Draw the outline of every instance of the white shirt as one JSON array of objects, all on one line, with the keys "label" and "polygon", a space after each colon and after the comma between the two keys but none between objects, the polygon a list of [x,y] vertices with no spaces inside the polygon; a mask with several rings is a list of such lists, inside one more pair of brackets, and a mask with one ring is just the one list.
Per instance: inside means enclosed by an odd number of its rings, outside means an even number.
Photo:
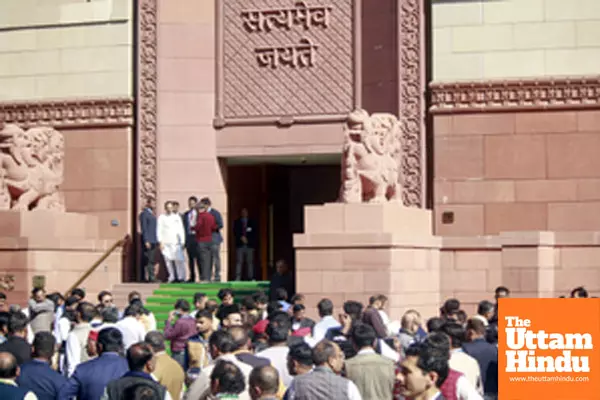
[{"label": "white shirt", "polygon": [[317,343],[324,339],[326,334],[329,329],[334,328],[338,328],[341,326],[337,320],[331,316],[325,316],[317,323],[315,325],[313,329],[313,335],[312,342]]},{"label": "white shirt", "polygon": [[158,217],[157,224],[157,236],[158,242],[166,245],[179,244],[183,246],[185,243],[185,237],[186,237],[182,220],[179,214],[174,213],[172,214],[163,214]]},{"label": "white shirt", "polygon": [[143,324],[134,317],[129,316],[117,322],[116,326],[121,332],[123,336],[123,342],[125,351],[132,345],[136,343],[144,341],[145,337],[145,330]]},{"label": "white shirt", "polygon": [[458,400],[483,400],[483,398],[469,382],[464,375],[457,380],[457,384],[456,386],[457,390],[457,394],[456,396]]},{"label": "white shirt", "polygon": [[449,361],[449,365],[451,369],[461,372],[470,384],[473,387],[481,394],[483,394],[483,388],[479,364],[476,359],[475,359],[460,349],[453,349],[451,352],[451,356]]},{"label": "white shirt", "polygon": [[149,330],[148,332],[157,330],[157,323],[155,315],[151,312],[147,315],[149,326]]},{"label": "white shirt", "polygon": [[73,333],[69,333],[67,337],[65,353],[68,361],[68,375],[69,377],[74,373],[75,369],[81,362],[81,345],[77,336]]},{"label": "white shirt", "polygon": [[64,313],[64,309],[62,307],[58,307],[55,312],[54,326],[53,333],[59,345],[62,341],[63,340],[59,340],[60,336],[60,331],[59,324],[62,317]]},{"label": "white shirt", "polygon": [[62,342],[67,340],[71,327],[71,323],[68,318],[64,317],[66,318],[60,318],[57,323],[55,327],[55,331],[54,333],[57,343],[58,344],[62,344]]},{"label": "white shirt", "polygon": [[[27,341],[30,345],[32,344],[34,339],[34,335],[30,324],[28,324],[27,327]],[[29,320],[30,316],[30,312],[29,308],[22,308],[24,309],[19,310],[25,314]]]},{"label": "white shirt", "polygon": [[385,341],[381,340],[379,341],[380,345],[380,349],[381,353],[382,356],[391,360],[394,362],[399,362],[400,358],[400,354],[390,347]]},{"label": "white shirt", "polygon": [[287,387],[291,384],[293,377],[289,373],[287,366],[287,359],[289,352],[289,346],[273,346],[275,347],[270,347],[256,354],[256,356],[266,358],[270,360],[273,367],[277,369],[284,385]]}]

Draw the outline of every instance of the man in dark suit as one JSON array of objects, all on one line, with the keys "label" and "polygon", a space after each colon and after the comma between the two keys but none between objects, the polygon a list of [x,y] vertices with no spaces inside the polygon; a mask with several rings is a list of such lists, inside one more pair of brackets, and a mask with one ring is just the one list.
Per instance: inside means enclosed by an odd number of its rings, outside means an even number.
[{"label": "man in dark suit", "polygon": [[145,209],[139,214],[140,225],[141,229],[142,243],[144,250],[144,254],[146,261],[145,271],[146,273],[146,280],[150,282],[156,282],[158,273],[158,253],[157,224],[157,218],[155,214],[155,199],[147,199]]},{"label": "man in dark suit", "polygon": [[498,348],[494,345],[487,342],[485,338],[486,328],[482,320],[475,318],[471,318],[467,324],[467,335],[470,342],[462,344],[464,352],[476,359],[479,364],[484,391],[484,399],[490,399],[497,398],[498,392]]},{"label": "man in dark suit", "polygon": [[7,352],[0,352],[0,399],[5,400],[11,400],[15,399],[24,400],[38,400],[36,395],[32,392],[18,386],[16,380],[20,372],[20,369],[14,356]]},{"label": "man in dark suit", "polygon": [[235,240],[236,250],[236,276],[235,280],[240,281],[242,280],[242,267],[245,259],[248,270],[248,280],[254,280],[254,254],[257,242],[257,232],[256,225],[253,220],[248,217],[248,211],[245,207],[241,212],[241,216],[234,221],[233,231]]},{"label": "man in dark suit", "polygon": [[195,196],[191,196],[188,200],[189,209],[182,215],[184,227],[186,234],[186,239],[185,244],[188,257],[190,279],[189,277],[188,283],[194,283],[196,278],[196,266],[200,267],[200,263],[198,249],[198,245],[196,238],[195,228],[197,219],[197,199]]},{"label": "man in dark suit", "polygon": [[63,385],[67,382],[66,378],[55,371],[50,367],[52,358],[55,352],[56,341],[52,333],[48,332],[40,332],[35,335],[33,343],[33,360],[21,366],[21,371],[16,381],[19,387],[33,392],[38,398],[38,400],[55,400],[58,396],[59,392]]},{"label": "man in dark suit", "polygon": [[31,360],[31,348],[26,339],[27,337],[27,332],[28,318],[23,312],[15,311],[10,313],[8,328],[9,335],[6,341],[0,345],[0,352],[7,352],[12,354],[16,359],[19,366]]},{"label": "man in dark suit", "polygon": [[[212,237],[211,254],[211,269],[214,268],[214,282],[221,282],[221,271],[220,248],[221,244],[223,241],[221,230],[224,225],[222,216],[220,212],[212,207],[211,200],[207,197],[203,198],[200,202],[207,207],[207,211],[214,217],[216,224],[216,228],[213,232]],[[209,280],[213,277],[212,271]]]},{"label": "man in dark suit", "polygon": [[98,400],[102,397],[105,388],[109,382],[121,378],[129,369],[127,361],[119,354],[123,349],[123,337],[120,331],[116,328],[105,328],[100,331],[98,335],[97,348],[100,356],[92,360],[83,363],[77,366],[72,376],[68,381],[61,389],[58,399],[63,400],[74,398],[81,400]]}]

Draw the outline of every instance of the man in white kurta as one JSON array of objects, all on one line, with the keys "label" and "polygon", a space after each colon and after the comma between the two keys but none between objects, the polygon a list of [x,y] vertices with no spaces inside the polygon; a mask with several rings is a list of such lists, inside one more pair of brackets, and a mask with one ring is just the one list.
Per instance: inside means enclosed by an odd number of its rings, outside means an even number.
[{"label": "man in white kurta", "polygon": [[183,223],[181,216],[173,211],[173,204],[169,200],[165,205],[165,214],[160,215],[157,221],[157,237],[160,247],[167,269],[169,282],[180,281],[185,281],[186,277],[184,252],[183,251],[185,244],[185,233]]}]

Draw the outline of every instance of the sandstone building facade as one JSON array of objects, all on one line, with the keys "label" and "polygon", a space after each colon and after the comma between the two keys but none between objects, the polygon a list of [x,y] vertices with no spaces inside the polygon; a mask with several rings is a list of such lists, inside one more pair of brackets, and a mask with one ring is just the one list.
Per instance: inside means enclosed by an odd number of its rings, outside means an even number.
[{"label": "sandstone building facade", "polygon": [[[261,233],[258,272],[268,277],[270,264],[277,258],[296,259],[292,235],[304,231],[304,206],[332,202],[338,198],[343,120],[355,108],[398,115],[403,131],[403,198],[406,205],[432,210],[431,226],[441,251],[439,285],[431,290],[476,301],[499,284],[511,285],[523,293],[557,293],[579,283],[600,291],[598,236],[592,231],[600,231],[600,131],[600,3],[595,0],[519,0],[481,1],[367,0],[251,0],[5,0],[0,7],[0,120],[28,127],[47,123],[64,134],[66,147],[64,193],[68,212],[98,215],[100,236],[112,240],[137,231],[137,215],[146,197],[155,197],[159,205],[171,198],[185,205],[189,195],[209,196],[230,225],[244,206],[259,222]],[[231,238],[227,235],[222,257],[233,260]],[[138,273],[133,267],[123,269],[123,280],[135,279]],[[525,244],[533,246],[529,255],[519,255]],[[538,269],[551,268],[551,278]],[[500,240],[513,231],[525,232]],[[367,292],[374,288],[355,288]]]}]

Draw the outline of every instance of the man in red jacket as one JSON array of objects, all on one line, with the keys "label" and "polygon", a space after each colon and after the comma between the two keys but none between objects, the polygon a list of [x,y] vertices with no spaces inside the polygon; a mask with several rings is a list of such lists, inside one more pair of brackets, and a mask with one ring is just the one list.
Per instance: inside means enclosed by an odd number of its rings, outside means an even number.
[{"label": "man in red jacket", "polygon": [[195,227],[195,233],[198,246],[198,250],[200,265],[200,278],[201,282],[209,282],[211,277],[211,255],[212,233],[217,229],[217,225],[214,216],[208,212],[208,207],[203,203],[199,203],[198,206],[197,221]]}]

